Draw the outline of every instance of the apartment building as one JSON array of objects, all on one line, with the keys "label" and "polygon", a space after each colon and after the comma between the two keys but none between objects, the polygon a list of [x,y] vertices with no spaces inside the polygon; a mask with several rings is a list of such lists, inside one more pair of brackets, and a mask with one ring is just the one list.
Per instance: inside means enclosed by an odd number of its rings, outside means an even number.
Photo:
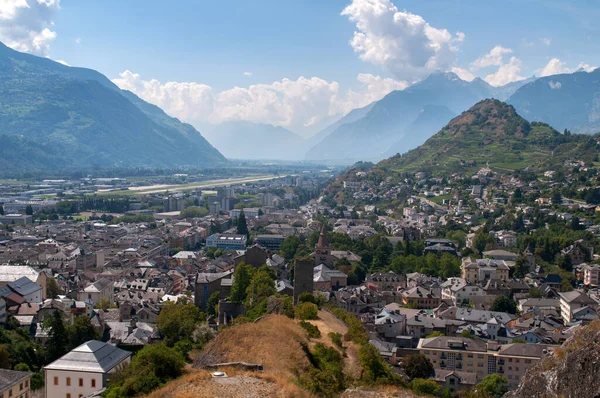
[{"label": "apartment building", "polygon": [[598,303],[582,291],[574,290],[569,292],[559,292],[561,316],[565,325],[574,320],[574,313],[578,310],[585,307],[589,307],[594,309],[598,307]]},{"label": "apartment building", "polygon": [[31,373],[27,372],[17,371],[5,369],[0,369],[0,398],[31,398],[30,385],[30,381]]},{"label": "apartment building", "polygon": [[488,281],[489,280],[500,280],[506,282],[509,278],[509,267],[504,260],[479,259],[475,259],[468,257],[462,259],[461,267],[462,271],[462,277],[468,284],[475,284]]},{"label": "apartment building", "polygon": [[208,248],[212,247],[219,248],[225,250],[246,250],[247,238],[245,235],[229,234],[215,234],[210,236],[206,240],[206,247]]},{"label": "apartment building", "polygon": [[584,284],[588,286],[598,286],[600,282],[600,266],[595,264],[587,264],[582,267],[583,271],[584,280]]},{"label": "apartment building", "polygon": [[510,388],[517,387],[522,377],[528,369],[534,365],[545,355],[551,353],[554,346],[539,344],[510,344],[500,345],[496,343],[488,343],[478,340],[466,338],[441,336],[443,337],[420,339],[417,350],[428,358],[436,369],[453,370],[474,374],[478,383],[489,374],[499,374],[506,377]]}]

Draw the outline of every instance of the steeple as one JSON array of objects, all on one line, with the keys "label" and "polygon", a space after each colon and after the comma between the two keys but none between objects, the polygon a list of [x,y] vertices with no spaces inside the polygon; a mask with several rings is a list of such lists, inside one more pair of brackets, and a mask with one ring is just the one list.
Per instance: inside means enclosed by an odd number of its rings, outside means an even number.
[{"label": "steeple", "polygon": [[319,239],[316,246],[318,248],[329,248],[329,244],[327,236],[326,227],[325,223],[323,223]]}]

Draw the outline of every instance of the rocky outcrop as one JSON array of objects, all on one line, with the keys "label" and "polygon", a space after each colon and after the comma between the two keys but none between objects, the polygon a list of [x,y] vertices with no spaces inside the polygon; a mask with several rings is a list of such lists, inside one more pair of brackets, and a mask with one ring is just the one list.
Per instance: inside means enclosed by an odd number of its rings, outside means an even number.
[{"label": "rocky outcrop", "polygon": [[545,358],[537,365],[529,370],[523,378],[517,389],[505,395],[506,398],[545,398],[553,397],[576,398],[600,398],[600,320],[583,328],[566,341],[561,347],[555,350],[553,354]]}]

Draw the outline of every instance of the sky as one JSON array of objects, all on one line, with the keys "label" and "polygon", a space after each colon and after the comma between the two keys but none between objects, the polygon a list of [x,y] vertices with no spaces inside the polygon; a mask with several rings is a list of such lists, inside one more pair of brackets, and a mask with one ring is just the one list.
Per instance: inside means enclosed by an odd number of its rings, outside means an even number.
[{"label": "sky", "polygon": [[202,129],[206,124],[240,120],[279,125],[306,137],[315,133],[353,109],[365,106],[394,90],[403,89],[435,71],[453,71],[467,81],[479,76],[495,87],[528,77],[572,72],[578,69],[592,70],[600,64],[600,3],[595,0],[298,0],[240,0],[220,1],[198,0],[0,0],[0,41],[11,47],[73,66],[86,67],[100,71],[116,84],[161,107],[168,113]]}]

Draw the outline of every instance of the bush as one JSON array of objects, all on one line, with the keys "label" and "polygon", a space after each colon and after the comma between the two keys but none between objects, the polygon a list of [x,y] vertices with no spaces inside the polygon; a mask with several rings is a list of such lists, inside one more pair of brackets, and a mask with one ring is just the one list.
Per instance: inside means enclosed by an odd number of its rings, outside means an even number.
[{"label": "bush", "polygon": [[397,376],[393,374],[388,364],[383,359],[376,348],[370,343],[361,344],[358,355],[360,363],[364,370],[362,381],[369,385],[380,384],[395,384],[398,380]]},{"label": "bush", "polygon": [[308,302],[304,302],[296,306],[295,310],[295,314],[296,318],[303,320],[314,320],[318,319],[318,309],[317,305]]},{"label": "bush", "polygon": [[432,395],[436,396],[440,394],[441,388],[436,382],[432,380],[428,380],[420,378],[415,378],[410,382],[409,386],[412,391],[418,394],[425,394]]},{"label": "bush", "polygon": [[435,374],[433,365],[428,358],[421,354],[414,354],[407,357],[403,360],[403,366],[407,375],[412,379],[419,378],[425,379],[430,377]]},{"label": "bush", "polygon": [[309,338],[319,338],[321,337],[321,333],[317,326],[314,325],[308,322],[302,321],[300,321],[299,324],[302,328],[306,330]]},{"label": "bush", "polygon": [[344,337],[344,340],[353,342],[357,344],[364,344],[368,342],[369,336],[367,332],[358,318],[346,311],[338,307],[331,306],[330,309],[335,315],[347,325],[348,330]]},{"label": "bush", "polygon": [[343,370],[343,359],[339,352],[333,348],[317,343],[310,356],[311,362],[313,366],[305,376],[299,378],[299,382],[304,388],[317,395],[327,397],[334,397],[339,396],[339,392],[345,390],[345,380]]},{"label": "bush", "polygon": [[339,333],[334,332],[330,332],[329,335],[329,336],[331,340],[337,347],[341,349],[343,348],[342,335]]}]

